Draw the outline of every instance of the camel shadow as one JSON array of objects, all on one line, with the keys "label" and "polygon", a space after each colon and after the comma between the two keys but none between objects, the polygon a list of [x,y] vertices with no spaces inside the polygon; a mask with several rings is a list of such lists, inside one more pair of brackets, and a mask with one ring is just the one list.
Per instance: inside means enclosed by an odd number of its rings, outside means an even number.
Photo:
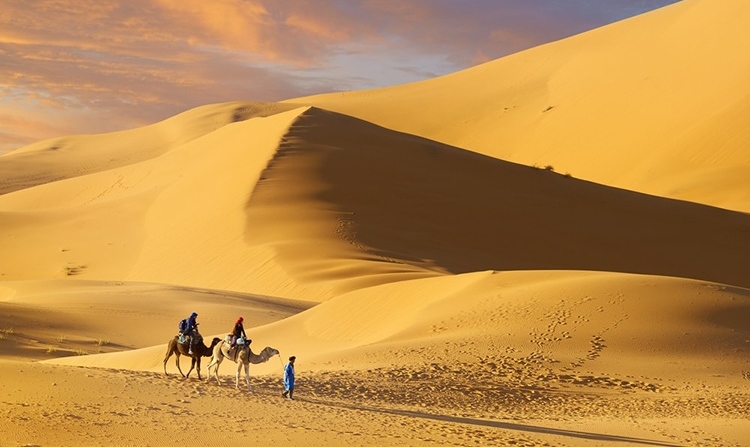
[{"label": "camel shadow", "polygon": [[684,446],[663,441],[606,434],[562,429],[532,425],[482,419],[434,414],[408,410],[387,409],[320,400],[303,398],[297,400],[305,400],[312,403],[354,410],[377,412],[377,413],[425,419],[443,422],[487,427],[547,435],[553,435],[597,441],[608,442],[624,442],[651,446],[668,447],[684,447]]}]

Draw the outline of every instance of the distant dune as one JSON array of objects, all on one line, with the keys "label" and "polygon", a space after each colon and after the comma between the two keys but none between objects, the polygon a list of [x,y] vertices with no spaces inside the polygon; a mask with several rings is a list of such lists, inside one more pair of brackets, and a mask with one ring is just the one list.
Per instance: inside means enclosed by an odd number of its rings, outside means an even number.
[{"label": "distant dune", "polygon": [[[0,158],[0,413],[0,439],[13,445],[238,445],[247,441],[304,445],[742,446],[750,443],[750,266],[750,81],[750,4],[742,0],[687,0],[644,15],[439,78],[376,90],[319,95],[276,104],[245,102],[207,105],[141,129],[41,141]],[[227,335],[238,316],[244,316],[253,353],[272,346],[280,355],[250,366],[250,392],[231,359],[207,382],[209,355],[187,380],[176,369],[189,370],[189,359],[164,356],[180,320],[195,310],[206,345]],[[290,355],[298,356],[296,403],[280,399],[282,368]]]}]

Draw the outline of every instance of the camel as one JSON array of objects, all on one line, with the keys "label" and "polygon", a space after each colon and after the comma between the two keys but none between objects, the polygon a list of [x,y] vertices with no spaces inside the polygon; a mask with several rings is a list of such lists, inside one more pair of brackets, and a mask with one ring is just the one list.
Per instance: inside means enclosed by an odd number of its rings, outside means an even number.
[{"label": "camel", "polygon": [[[163,362],[165,375],[168,375],[166,368],[167,361],[174,353],[176,356],[176,364],[179,371],[183,377],[188,377],[194,368],[197,370],[199,381],[201,378],[200,369],[201,357],[208,357],[212,355],[213,349],[221,340],[219,337],[214,337],[210,346],[206,346],[202,340],[194,345],[193,344],[192,354],[188,354],[189,348],[187,344],[178,343],[178,336],[175,337],[169,341],[166,355]],[[191,357],[191,367],[187,374],[187,375],[182,372],[179,361],[181,355],[183,355]]]},{"label": "camel", "polygon": [[207,382],[211,378],[211,368],[215,366],[215,376],[219,385],[221,384],[218,373],[219,366],[225,357],[237,362],[236,386],[239,391],[239,382],[242,368],[244,365],[245,379],[249,391],[252,390],[249,379],[249,363],[256,364],[263,363],[275,355],[279,355],[279,351],[271,347],[265,347],[260,354],[254,354],[249,345],[239,346],[235,349],[240,349],[236,356],[229,354],[229,344],[225,341],[221,341],[218,345],[214,346],[212,359],[207,366]]}]

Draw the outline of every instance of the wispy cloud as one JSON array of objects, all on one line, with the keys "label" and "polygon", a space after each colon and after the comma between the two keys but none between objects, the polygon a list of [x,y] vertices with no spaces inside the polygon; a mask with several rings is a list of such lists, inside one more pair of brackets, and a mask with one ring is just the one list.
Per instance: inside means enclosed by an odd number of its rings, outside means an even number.
[{"label": "wispy cloud", "polygon": [[0,153],[45,138],[68,134],[103,132],[145,125],[199,105],[234,100],[274,101],[313,93],[375,87],[441,75],[669,3],[676,0],[631,1],[572,0],[561,7],[559,0],[528,2],[521,0],[413,0],[406,2],[391,0],[186,0],[136,0],[103,2],[96,0],[5,0],[0,13],[0,118]]}]

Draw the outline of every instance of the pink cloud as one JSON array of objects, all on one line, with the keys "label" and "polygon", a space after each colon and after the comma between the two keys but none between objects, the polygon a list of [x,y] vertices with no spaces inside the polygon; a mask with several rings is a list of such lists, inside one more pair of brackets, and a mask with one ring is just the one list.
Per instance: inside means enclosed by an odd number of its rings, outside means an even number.
[{"label": "pink cloud", "polygon": [[[413,0],[406,2],[387,0],[139,0],[101,2],[96,0],[5,0],[0,15],[0,112],[23,120],[6,120],[0,129],[0,152],[15,144],[61,134],[103,132],[148,124],[202,104],[238,100],[274,101],[313,93],[364,88],[411,81],[458,70],[607,21],[596,15],[606,8],[589,0],[572,0],[562,8],[557,0],[540,0],[532,3],[521,0]],[[586,17],[575,16],[575,5],[584,5]],[[607,5],[631,4],[630,0],[611,0]],[[652,0],[654,4],[674,1]]]}]

